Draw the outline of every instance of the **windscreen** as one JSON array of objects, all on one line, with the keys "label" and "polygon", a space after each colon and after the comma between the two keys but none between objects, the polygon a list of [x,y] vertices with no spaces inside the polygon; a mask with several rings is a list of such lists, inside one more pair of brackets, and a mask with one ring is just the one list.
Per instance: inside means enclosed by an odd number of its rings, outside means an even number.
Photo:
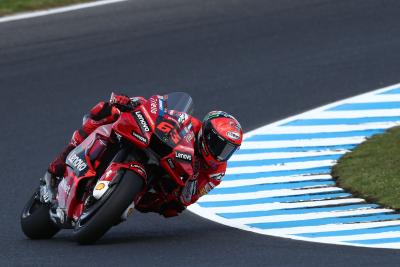
[{"label": "windscreen", "polygon": [[168,110],[172,110],[186,113],[190,115],[192,114],[193,110],[193,101],[189,94],[182,92],[174,92],[164,96],[164,99],[166,103],[166,109]]},{"label": "windscreen", "polygon": [[[154,150],[157,151],[161,154],[168,154],[167,152],[172,148],[179,144],[183,137],[190,131],[190,127],[183,127],[184,123],[189,117],[185,114],[191,115],[193,111],[193,101],[191,97],[186,93],[182,92],[175,92],[163,96],[162,102],[159,114],[156,121],[156,128],[154,133],[158,140],[153,140],[152,145],[154,145]],[[164,153],[160,153],[160,150],[166,145],[167,145]]]}]

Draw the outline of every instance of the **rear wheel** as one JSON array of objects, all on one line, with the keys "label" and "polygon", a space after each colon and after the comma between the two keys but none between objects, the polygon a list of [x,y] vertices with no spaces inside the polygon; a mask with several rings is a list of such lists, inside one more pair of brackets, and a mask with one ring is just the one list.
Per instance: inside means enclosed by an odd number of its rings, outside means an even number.
[{"label": "rear wheel", "polygon": [[142,177],[131,171],[126,171],[125,173],[118,183],[109,188],[108,190],[112,190],[110,194],[105,193],[105,195],[96,203],[89,207],[85,210],[76,224],[73,234],[74,239],[81,244],[89,244],[93,243],[102,237],[111,227],[119,222],[123,213],[133,201],[136,196],[142,190],[144,182]]},{"label": "rear wheel", "polygon": [[50,218],[49,211],[49,206],[46,205],[40,202],[38,189],[29,200],[25,206],[22,212],[20,221],[22,230],[26,236],[32,239],[48,239],[52,237],[60,230]]}]

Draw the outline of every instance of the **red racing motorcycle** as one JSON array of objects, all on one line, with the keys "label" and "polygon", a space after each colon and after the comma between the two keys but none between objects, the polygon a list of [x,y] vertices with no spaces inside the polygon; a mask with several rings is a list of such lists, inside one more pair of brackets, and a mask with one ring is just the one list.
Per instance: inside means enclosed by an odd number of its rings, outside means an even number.
[{"label": "red racing motorcycle", "polygon": [[190,119],[187,115],[192,113],[193,103],[192,99],[187,93],[177,92],[162,96],[152,96],[143,104],[129,111],[122,112],[117,122],[99,127],[68,155],[66,161],[67,166],[65,175],[58,185],[56,195],[56,203],[51,205],[42,202],[40,196],[40,186],[24,207],[21,217],[21,227],[26,236],[33,239],[51,238],[61,229],[73,229],[74,239],[81,244],[90,244],[102,237],[111,227],[127,219],[143,196],[150,190],[167,194],[178,192],[193,173],[193,164],[195,139]]}]

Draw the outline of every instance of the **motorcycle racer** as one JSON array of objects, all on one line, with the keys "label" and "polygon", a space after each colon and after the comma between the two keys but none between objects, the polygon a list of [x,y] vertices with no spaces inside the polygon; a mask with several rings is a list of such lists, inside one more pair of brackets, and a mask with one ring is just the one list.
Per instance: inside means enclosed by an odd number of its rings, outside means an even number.
[{"label": "motorcycle racer", "polygon": [[[239,123],[234,117],[223,111],[212,111],[207,114],[202,122],[196,118],[185,113],[185,119],[191,122],[193,134],[196,142],[193,175],[186,182],[178,194],[162,194],[159,192],[146,192],[136,206],[136,209],[142,212],[156,212],[166,217],[176,216],[191,204],[220,184],[222,178],[225,174],[227,162],[232,155],[240,146],[242,141],[243,135],[241,127]],[[100,126],[115,122],[118,118],[121,112],[132,110],[139,105],[144,104],[147,100],[142,97],[129,98],[128,96],[112,93],[110,101],[106,102],[100,102],[92,108],[90,114],[84,122],[82,128],[74,132],[70,142],[65,148],[53,161],[48,167],[48,171],[42,180],[41,194],[44,202],[52,202],[55,197],[55,189],[60,179],[64,174],[66,166],[65,161],[67,155],[89,135]]]}]

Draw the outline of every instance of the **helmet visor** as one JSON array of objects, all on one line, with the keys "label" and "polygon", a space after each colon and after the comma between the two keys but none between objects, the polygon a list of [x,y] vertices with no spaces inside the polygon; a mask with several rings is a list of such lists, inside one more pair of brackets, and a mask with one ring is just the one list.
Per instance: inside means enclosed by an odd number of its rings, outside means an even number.
[{"label": "helmet visor", "polygon": [[206,133],[205,132],[205,136],[207,147],[210,152],[213,156],[213,157],[219,161],[227,161],[238,148],[239,147],[233,144],[221,137],[212,129],[209,129],[211,130]]}]

